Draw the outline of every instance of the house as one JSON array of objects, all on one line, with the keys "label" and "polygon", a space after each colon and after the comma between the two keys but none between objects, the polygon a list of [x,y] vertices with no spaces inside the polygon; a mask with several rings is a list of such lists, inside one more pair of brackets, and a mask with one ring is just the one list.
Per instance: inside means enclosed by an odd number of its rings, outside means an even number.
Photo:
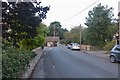
[{"label": "house", "polygon": [[60,40],[58,36],[53,37],[55,36],[47,36],[45,42],[46,46],[49,47],[58,46],[60,42]]}]

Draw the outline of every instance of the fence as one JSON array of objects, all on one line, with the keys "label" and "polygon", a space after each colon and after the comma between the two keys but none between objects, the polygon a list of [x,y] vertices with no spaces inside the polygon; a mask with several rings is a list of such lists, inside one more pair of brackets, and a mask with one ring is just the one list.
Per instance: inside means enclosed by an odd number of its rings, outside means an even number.
[{"label": "fence", "polygon": [[87,45],[82,45],[80,46],[81,50],[93,50],[95,48],[93,46]]}]

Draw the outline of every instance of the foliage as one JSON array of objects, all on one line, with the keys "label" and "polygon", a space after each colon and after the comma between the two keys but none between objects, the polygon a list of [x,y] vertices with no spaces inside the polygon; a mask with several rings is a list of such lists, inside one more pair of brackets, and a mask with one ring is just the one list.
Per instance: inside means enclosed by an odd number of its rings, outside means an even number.
[{"label": "foliage", "polygon": [[[17,3],[15,2],[11,2],[5,3],[7,2],[2,2],[2,38],[2,51],[3,49],[2,54],[2,75],[3,73],[2,77],[4,78],[16,78],[20,77],[20,76],[25,69],[26,65],[27,67],[29,62],[35,55],[35,54],[29,50],[31,50],[43,44],[44,43],[44,39],[47,33],[47,29],[45,25],[41,26],[39,25],[42,21],[42,20],[46,18],[46,14],[49,9],[49,7],[48,6],[44,7],[40,5],[40,2],[21,2],[18,1]],[[34,3],[34,5],[32,4]],[[10,79],[12,80],[14,79]]]},{"label": "foliage", "polygon": [[64,32],[65,32],[69,31],[67,29],[63,29],[60,23],[61,22],[56,21],[54,22],[52,22],[49,27],[49,31],[48,36],[54,36],[54,29],[55,31],[55,36],[59,36],[61,40],[62,39],[64,38],[64,34],[63,36]]},{"label": "foliage", "polygon": [[116,40],[114,40],[107,42],[107,43],[104,48],[104,50],[108,50],[107,51],[111,50],[116,43]]},{"label": "foliage", "polygon": [[[64,35],[65,37],[65,43],[67,44],[73,42],[81,43],[80,42],[80,27],[79,26],[75,26],[77,27],[72,28],[70,32],[66,32]],[[86,28],[82,27],[81,30],[82,31],[81,34],[81,42],[82,44],[86,44]]]},{"label": "foliage", "polygon": [[[8,5],[6,2],[2,2],[2,23],[3,21],[2,28],[3,38],[6,38],[6,40],[10,39],[15,47],[17,43],[18,42],[22,40],[22,39],[26,39],[33,38],[37,35],[36,28],[37,27],[38,27],[40,22],[41,22],[43,21],[41,20],[46,18],[46,14],[49,9],[49,7],[48,6],[44,7],[40,5],[40,2],[17,2],[18,3],[14,2],[8,2]],[[32,4],[34,3],[34,5]],[[39,15],[36,15],[37,14]]]},{"label": "foliage", "polygon": [[42,23],[40,23],[39,27],[37,29],[37,37],[35,37],[36,42],[38,46],[43,46],[45,42],[45,37],[46,39],[47,34],[49,31],[48,27],[44,24]]},{"label": "foliage", "polygon": [[78,27],[72,28],[71,31],[71,42],[78,42],[79,44],[80,40],[80,30],[79,25]]},{"label": "foliage", "polygon": [[111,20],[113,15],[112,10],[112,8],[108,8],[106,5],[106,7],[101,5],[100,3],[98,6],[94,7],[92,11],[89,11],[88,16],[90,17],[86,18],[86,23],[84,23],[88,26],[87,33],[87,41],[90,45],[94,46],[98,46],[103,47],[106,43],[106,41],[110,41],[111,39],[109,35],[108,37],[109,33],[108,28],[111,24]]},{"label": "foliage", "polygon": [[112,40],[114,35],[118,32],[118,27],[117,23],[113,23],[115,22],[111,23],[110,27],[109,25],[106,31],[108,33],[108,37],[107,41],[111,41]]},{"label": "foliage", "polygon": [[46,25],[42,23],[40,23],[39,28],[38,26],[36,30],[37,32],[37,36],[33,38],[25,39],[21,40],[19,45],[20,45],[21,48],[23,48],[31,50],[37,47],[44,46],[45,40],[45,38],[48,32],[48,29]]},{"label": "foliage", "polygon": [[28,39],[25,39],[21,40],[19,46],[20,44],[20,48],[25,48],[23,49],[31,50],[37,47],[36,44],[35,40],[32,38]]},{"label": "foliage", "polygon": [[30,51],[23,49],[15,49],[17,48],[14,49],[10,47],[4,47],[2,53],[2,77],[5,78],[19,78],[22,73],[24,72],[26,66],[27,67],[29,63],[29,61],[36,55]]},{"label": "foliage", "polygon": [[87,39],[87,29],[89,28],[84,28],[82,29],[82,33],[81,36],[82,38],[81,41],[82,39],[81,43],[87,45],[88,44]]}]

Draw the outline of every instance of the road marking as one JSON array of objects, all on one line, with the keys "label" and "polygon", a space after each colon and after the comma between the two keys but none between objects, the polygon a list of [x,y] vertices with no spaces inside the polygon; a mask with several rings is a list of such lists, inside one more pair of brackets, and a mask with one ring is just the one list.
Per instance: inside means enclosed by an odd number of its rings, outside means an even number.
[{"label": "road marking", "polygon": [[55,68],[55,66],[52,67]]}]

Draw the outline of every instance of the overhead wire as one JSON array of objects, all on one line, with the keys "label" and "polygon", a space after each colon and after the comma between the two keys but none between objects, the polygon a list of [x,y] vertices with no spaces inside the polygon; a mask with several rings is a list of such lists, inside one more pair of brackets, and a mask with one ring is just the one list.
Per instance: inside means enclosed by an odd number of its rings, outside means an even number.
[{"label": "overhead wire", "polygon": [[69,18],[62,21],[63,22],[67,21],[73,18],[78,15],[92,6],[98,2],[100,0],[98,0],[96,1],[81,11],[70,17]]}]

